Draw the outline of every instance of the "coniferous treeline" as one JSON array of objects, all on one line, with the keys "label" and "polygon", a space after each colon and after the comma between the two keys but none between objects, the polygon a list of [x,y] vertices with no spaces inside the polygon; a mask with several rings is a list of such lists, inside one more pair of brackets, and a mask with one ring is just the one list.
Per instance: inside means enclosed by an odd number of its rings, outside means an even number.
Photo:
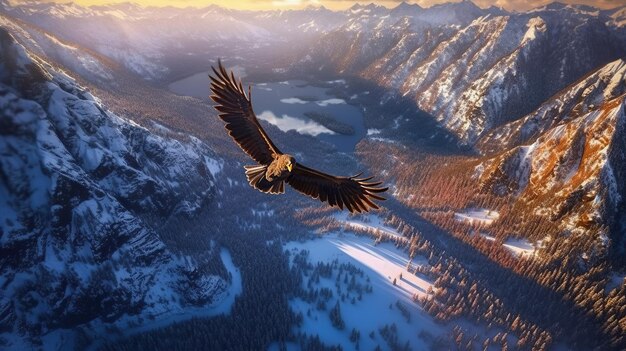
[{"label": "coniferous treeline", "polygon": [[[517,200],[516,196],[494,194],[491,187],[478,181],[476,170],[479,161],[465,156],[449,156],[405,153],[397,144],[367,142],[367,147],[361,146],[359,155],[380,174],[393,174],[397,201],[391,201],[386,204],[388,209],[387,219],[408,238],[406,227],[416,227],[410,233],[427,242],[426,246],[438,260],[429,262],[437,273],[433,298],[421,300],[427,311],[442,320],[454,320],[460,317],[468,317],[489,327],[505,328],[507,336],[483,341],[490,344],[495,342],[522,349],[547,349],[556,341],[564,341],[576,349],[621,349],[626,347],[626,284],[611,285],[613,269],[620,268],[603,247],[598,247],[594,238],[563,232],[554,219],[534,211],[531,205]],[[500,216],[490,224],[485,222],[471,223],[459,220],[454,214],[470,208],[485,208],[497,211]],[[523,237],[536,244],[534,253],[519,256],[503,246],[508,237]],[[591,231],[604,232],[600,227],[595,228],[586,227]],[[456,346],[466,345],[466,336]],[[379,155],[395,155],[381,159]]]}]

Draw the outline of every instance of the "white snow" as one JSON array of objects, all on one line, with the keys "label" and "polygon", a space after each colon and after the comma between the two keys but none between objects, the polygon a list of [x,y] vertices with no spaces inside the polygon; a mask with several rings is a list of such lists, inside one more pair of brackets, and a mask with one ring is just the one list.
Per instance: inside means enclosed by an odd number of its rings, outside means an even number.
[{"label": "white snow", "polygon": [[[398,338],[401,345],[408,341],[413,349],[426,349],[427,345],[418,336],[421,330],[425,330],[437,336],[444,330],[430,318],[412,298],[414,294],[424,296],[433,284],[421,276],[417,276],[406,271],[408,260],[405,253],[397,249],[393,244],[385,243],[375,245],[371,238],[355,236],[351,234],[330,234],[318,239],[304,242],[291,242],[285,245],[288,250],[295,254],[304,249],[309,250],[309,260],[314,265],[318,262],[329,263],[336,259],[341,263],[350,263],[361,269],[371,281],[373,292],[363,294],[362,300],[352,304],[348,299],[340,304],[342,317],[346,325],[345,330],[339,330],[333,327],[328,315],[338,298],[336,292],[327,306],[327,310],[319,311],[316,307],[298,298],[291,300],[291,307],[296,312],[302,312],[304,319],[300,331],[307,332],[316,331],[323,342],[329,345],[341,345],[345,351],[355,348],[348,338],[353,327],[361,332],[360,347],[364,350],[370,350],[379,345],[384,349],[389,348],[378,332],[381,327],[394,323],[397,327]],[[318,288],[323,287],[331,288],[335,292],[335,275],[329,279],[321,278]],[[405,319],[396,305],[397,300],[410,311],[410,323]],[[371,339],[368,335],[371,331],[375,331],[375,338]],[[396,286],[391,282],[396,278]]]},{"label": "white snow", "polygon": [[214,176],[218,174],[223,168],[223,163],[225,163],[221,160],[217,160],[213,158],[211,158],[205,155],[204,157],[205,161],[205,163],[210,173]]},{"label": "white snow", "polygon": [[233,262],[230,253],[226,248],[221,248],[220,255],[221,259],[225,267],[232,277],[231,285],[228,291],[226,291],[226,295],[224,299],[219,302],[219,304],[214,304],[211,309],[212,313],[211,315],[215,315],[223,313],[229,313],[235,300],[235,298],[241,294],[243,290],[242,280],[239,268],[236,267]]},{"label": "white snow", "polygon": [[515,239],[509,238],[504,242],[503,246],[519,256],[533,256],[537,254],[535,246],[528,241],[524,239]]},{"label": "white snow", "polygon": [[523,38],[522,39],[522,44],[528,41],[535,39],[540,31],[542,33],[546,31],[546,24],[541,17],[535,17],[530,19],[527,25],[528,29]]},{"label": "white snow", "polygon": [[335,216],[338,221],[343,223],[349,228],[353,228],[357,229],[374,231],[375,233],[380,234],[386,236],[390,238],[400,238],[404,240],[408,240],[399,233],[395,229],[385,225],[380,217],[374,215],[370,215],[366,216],[364,220],[360,220],[349,218],[347,214],[343,213]]},{"label": "white snow", "polygon": [[[510,238],[504,241],[503,246],[504,247],[520,257],[523,256],[535,256],[538,254],[537,249],[542,246],[541,240],[536,242],[535,244],[530,243],[527,239],[514,238]],[[495,241],[497,238],[481,232],[481,236],[490,241]]]},{"label": "white snow", "polygon": [[[131,335],[164,327],[179,322],[185,321],[194,318],[206,318],[216,316],[222,314],[229,314],[235,301],[236,297],[242,293],[243,288],[240,270],[233,264],[230,252],[223,247],[220,251],[220,257],[225,267],[232,277],[232,281],[230,287],[214,298],[214,302],[210,306],[204,307],[198,307],[180,306],[178,310],[171,311],[167,311],[165,315],[161,316],[152,321],[145,319],[140,323],[133,323],[134,317],[125,315],[116,323],[122,332],[121,337],[127,337]],[[94,340],[85,350],[96,350],[100,348],[104,342],[110,342],[114,340],[110,334],[104,332],[99,334],[108,337]],[[65,333],[63,329],[58,330],[59,335]]]},{"label": "white snow", "polygon": [[469,209],[464,211],[455,213],[455,217],[458,221],[462,221],[467,222],[470,224],[482,224],[489,225],[499,218],[499,213],[496,211],[485,209]]},{"label": "white snow", "polygon": [[622,273],[612,272],[610,275],[609,280],[606,286],[606,290],[607,292],[616,288],[620,286],[626,282],[626,275]]}]

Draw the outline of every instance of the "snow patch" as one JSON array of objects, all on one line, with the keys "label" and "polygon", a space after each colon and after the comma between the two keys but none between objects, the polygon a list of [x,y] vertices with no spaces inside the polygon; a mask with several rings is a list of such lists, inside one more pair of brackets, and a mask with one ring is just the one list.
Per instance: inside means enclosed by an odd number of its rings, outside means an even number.
[{"label": "snow patch", "polygon": [[455,217],[458,221],[462,221],[471,224],[482,224],[489,225],[499,218],[499,213],[496,211],[485,209],[469,209],[464,211],[455,213]]},{"label": "snow patch", "polygon": [[[309,333],[314,330],[327,345],[341,345],[344,350],[354,349],[354,345],[349,339],[351,330],[354,328],[361,332],[360,347],[365,350],[373,349],[378,345],[387,346],[378,331],[381,327],[395,323],[401,345],[408,341],[412,349],[427,349],[428,345],[418,336],[422,330],[438,336],[444,329],[432,320],[412,298],[416,295],[421,296],[425,295],[433,283],[422,277],[406,271],[408,260],[405,253],[399,250],[391,242],[375,245],[370,238],[341,234],[330,234],[318,239],[302,242],[291,242],[285,245],[286,249],[295,255],[302,250],[309,250],[309,259],[313,265],[319,262],[330,263],[336,259],[340,263],[350,263],[363,271],[370,281],[373,288],[372,293],[362,294],[362,300],[352,303],[347,300],[340,303],[341,315],[346,325],[343,330],[336,329],[331,323],[328,310],[332,308],[339,299],[336,293],[327,305],[327,310],[318,310],[316,306],[298,298],[289,302],[295,313],[302,312],[303,322],[298,330]],[[335,276],[328,278],[322,278],[315,288],[327,287],[335,292]],[[410,320],[405,319],[396,304],[400,304],[410,312]],[[373,331],[375,335],[374,340],[367,335]],[[303,284],[306,290],[306,280]]]}]

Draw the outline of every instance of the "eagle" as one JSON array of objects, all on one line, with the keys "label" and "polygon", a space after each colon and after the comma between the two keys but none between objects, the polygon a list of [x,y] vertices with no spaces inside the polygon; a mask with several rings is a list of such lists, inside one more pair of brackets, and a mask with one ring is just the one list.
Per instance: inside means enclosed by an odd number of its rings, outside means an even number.
[{"label": "eagle", "polygon": [[253,110],[251,99],[251,89],[249,85],[247,95],[240,81],[236,80],[233,72],[228,73],[219,59],[218,68],[212,67],[213,75],[209,74],[211,82],[210,89],[212,93],[210,97],[215,103],[214,107],[218,112],[219,117],[225,124],[225,128],[240,148],[259,164],[244,166],[247,179],[250,185],[261,192],[272,194],[284,194],[286,184],[306,195],[324,202],[333,207],[345,208],[352,213],[359,213],[380,208],[373,200],[385,200],[380,194],[389,189],[381,186],[382,182],[369,182],[374,177],[360,178],[361,174],[349,177],[334,176],[302,165],[291,155],[283,153],[277,148],[260,124]]}]

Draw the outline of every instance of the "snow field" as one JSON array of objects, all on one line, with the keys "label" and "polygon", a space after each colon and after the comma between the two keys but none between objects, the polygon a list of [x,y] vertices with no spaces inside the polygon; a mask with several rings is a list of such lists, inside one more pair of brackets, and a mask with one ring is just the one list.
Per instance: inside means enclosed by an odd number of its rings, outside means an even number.
[{"label": "snow field", "polygon": [[467,222],[470,224],[482,224],[489,225],[499,218],[499,212],[486,209],[469,209],[464,211],[455,213],[455,217],[458,221],[462,221]]},{"label": "snow field", "polygon": [[[317,239],[304,242],[290,242],[284,246],[293,256],[303,250],[309,250],[309,262],[315,266],[319,262],[330,263],[337,259],[339,264],[350,263],[363,271],[372,288],[372,293],[362,293],[362,299],[352,303],[350,295],[340,304],[341,314],[346,326],[342,331],[334,327],[329,317],[329,310],[333,308],[340,297],[336,290],[336,270],[330,278],[320,278],[319,283],[314,283],[314,288],[319,289],[326,287],[334,291],[333,297],[326,305],[326,310],[318,310],[315,305],[298,298],[292,300],[291,305],[295,313],[301,312],[304,317],[303,322],[298,331],[306,332],[317,331],[322,341],[328,345],[341,345],[344,350],[355,349],[355,344],[350,341],[350,334],[353,328],[360,331],[359,347],[363,350],[372,350],[378,345],[383,349],[389,349],[389,346],[380,334],[378,329],[395,324],[399,343],[403,346],[407,341],[412,349],[425,349],[429,346],[418,336],[423,330],[435,335],[441,334],[443,330],[442,326],[438,325],[412,299],[414,295],[425,296],[432,283],[422,276],[416,276],[406,271],[408,256],[390,243],[383,243],[376,245],[371,238],[356,236],[352,234],[341,234],[333,233]],[[397,303],[406,308],[410,316],[408,320],[399,308]],[[304,277],[304,287],[306,291],[309,277]],[[366,225],[354,221],[351,225]],[[341,286],[341,292],[345,294],[345,287]],[[374,330],[374,338],[369,336]]]}]

